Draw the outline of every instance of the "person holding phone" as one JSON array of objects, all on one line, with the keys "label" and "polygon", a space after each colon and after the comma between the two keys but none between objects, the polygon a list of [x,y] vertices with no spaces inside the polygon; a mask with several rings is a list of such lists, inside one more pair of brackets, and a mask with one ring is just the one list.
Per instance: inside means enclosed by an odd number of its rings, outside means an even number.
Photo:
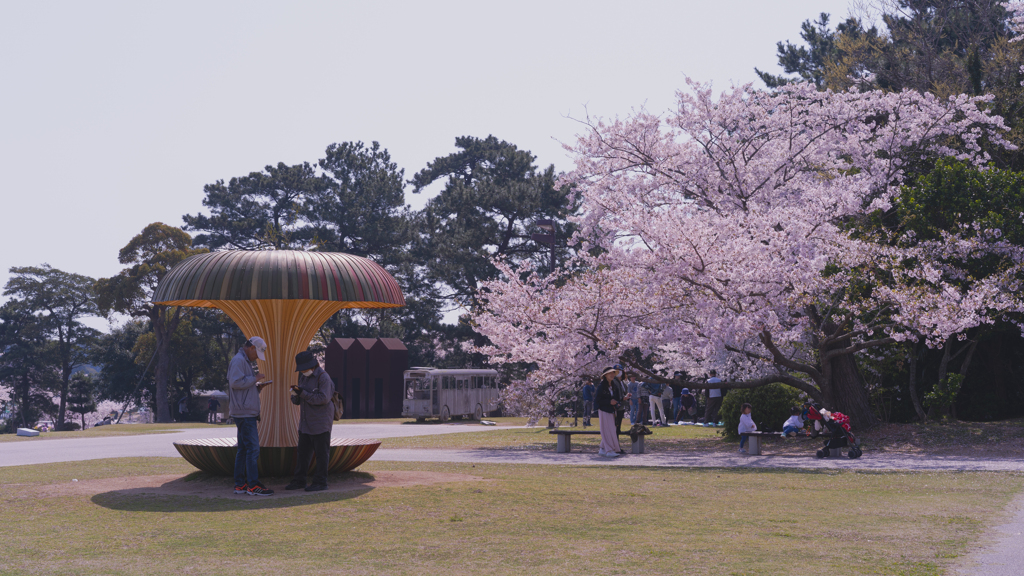
[{"label": "person holding phone", "polygon": [[[331,433],[333,425],[334,409],[332,398],[334,391],[334,384],[330,377],[320,366],[312,352],[304,351],[295,356],[296,370],[299,374],[297,382],[291,386],[291,401],[300,407],[300,414],[298,434],[297,464],[293,480],[284,488],[287,490],[319,491],[328,489],[327,478]],[[316,465],[311,484],[307,487],[306,480],[311,459],[315,455]]]},{"label": "person holding phone", "polygon": [[227,371],[229,407],[229,415],[234,419],[237,429],[237,448],[234,469],[234,493],[256,496],[269,496],[275,492],[265,487],[258,479],[258,469],[257,464],[260,450],[257,423],[260,410],[259,392],[273,381],[266,381],[266,376],[253,368],[253,363],[256,359],[265,360],[267,344],[262,338],[255,336],[248,339],[231,360]]}]

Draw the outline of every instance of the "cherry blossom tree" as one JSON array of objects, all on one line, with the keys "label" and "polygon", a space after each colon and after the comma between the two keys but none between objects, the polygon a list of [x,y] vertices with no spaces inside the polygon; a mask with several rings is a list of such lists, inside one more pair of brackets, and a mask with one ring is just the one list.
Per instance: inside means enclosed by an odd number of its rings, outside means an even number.
[{"label": "cherry blossom tree", "polygon": [[499,263],[503,278],[482,285],[482,309],[474,316],[479,330],[494,344],[484,350],[496,362],[535,362],[539,369],[507,390],[510,399],[534,395],[548,400],[531,405],[549,407],[581,378],[621,360],[654,379],[660,376],[631,361],[631,348],[661,359],[658,368],[700,374],[714,368],[729,378],[722,388],[754,387],[774,382],[783,382],[849,415],[857,427],[875,422],[854,354],[924,332],[938,341],[992,313],[992,308],[1019,309],[1016,299],[1007,296],[1011,277],[982,286],[959,287],[947,282],[956,258],[936,259],[934,255],[973,249],[955,239],[924,245],[879,236],[862,224],[889,207],[909,172],[944,156],[980,166],[988,159],[978,141],[1002,142],[1003,121],[981,109],[987,97],[954,96],[946,100],[913,92],[819,92],[810,84],[789,85],[772,92],[756,92],[748,85],[713,96],[711,87],[690,82],[689,92],[678,92],[678,108],[662,118],[641,109],[625,119],[583,121],[587,129],[574,146],[575,170],[565,177],[582,202],[583,214],[577,219],[580,255],[552,276]]}]

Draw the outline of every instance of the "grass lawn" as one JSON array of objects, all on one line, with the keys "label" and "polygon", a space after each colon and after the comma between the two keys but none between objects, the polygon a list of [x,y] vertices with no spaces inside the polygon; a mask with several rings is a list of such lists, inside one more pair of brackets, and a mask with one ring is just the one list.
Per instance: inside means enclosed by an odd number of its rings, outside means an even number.
[{"label": "grass lawn", "polygon": [[1024,487],[1024,475],[1008,473],[871,473],[847,471],[690,470],[681,469],[368,462],[359,469],[364,475],[406,470],[465,473],[486,480],[259,499],[229,495],[223,498],[148,495],[116,490],[89,495],[49,495],[40,485],[129,475],[188,474],[191,481],[220,483],[227,494],[231,479],[209,479],[178,458],[153,458],[94,461],[0,468],[0,574],[391,574],[609,574],[674,573],[724,575],[811,573],[939,575],[978,538],[985,526],[998,523],[1009,500]]}]

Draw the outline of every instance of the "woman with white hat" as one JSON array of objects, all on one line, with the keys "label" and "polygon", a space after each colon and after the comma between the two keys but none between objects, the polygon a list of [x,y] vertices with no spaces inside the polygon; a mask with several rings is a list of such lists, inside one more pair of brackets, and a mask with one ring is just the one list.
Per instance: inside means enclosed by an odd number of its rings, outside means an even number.
[{"label": "woman with white hat", "polygon": [[618,406],[623,400],[621,390],[613,382],[615,378],[619,376],[619,371],[614,368],[606,368],[602,374],[602,378],[598,386],[596,394],[596,403],[598,408],[600,435],[599,455],[603,457],[618,457],[621,451],[615,424],[615,414]]}]

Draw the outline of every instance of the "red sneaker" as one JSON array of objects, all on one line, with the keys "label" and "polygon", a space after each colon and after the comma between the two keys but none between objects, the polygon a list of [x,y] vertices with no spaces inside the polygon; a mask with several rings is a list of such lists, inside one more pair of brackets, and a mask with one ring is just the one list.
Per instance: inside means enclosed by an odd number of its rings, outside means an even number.
[{"label": "red sneaker", "polygon": [[243,483],[242,485],[236,485],[234,488],[234,493],[237,494],[243,494],[247,493],[247,487],[248,489],[247,483]]},{"label": "red sneaker", "polygon": [[265,487],[261,483],[257,481],[254,485],[248,487],[247,493],[252,496],[266,496],[273,495],[274,491]]}]

